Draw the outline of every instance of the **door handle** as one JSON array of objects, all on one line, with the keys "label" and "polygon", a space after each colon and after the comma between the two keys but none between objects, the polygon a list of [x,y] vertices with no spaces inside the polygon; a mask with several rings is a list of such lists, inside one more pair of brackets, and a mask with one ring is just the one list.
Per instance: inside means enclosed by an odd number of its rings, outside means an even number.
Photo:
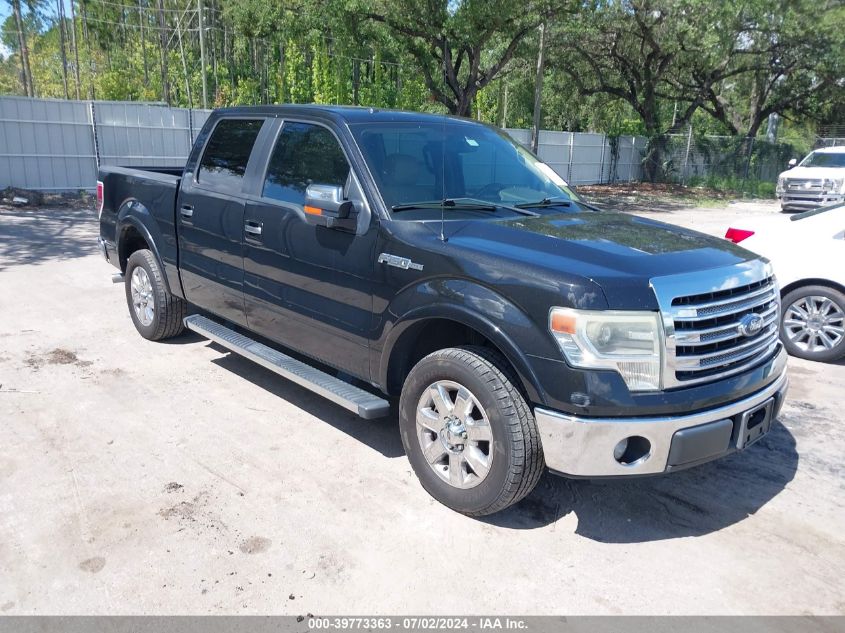
[{"label": "door handle", "polygon": [[247,221],[244,227],[245,232],[254,235],[261,235],[262,231],[262,223],[257,222],[253,221]]},{"label": "door handle", "polygon": [[182,205],[180,210],[180,214],[185,218],[190,218],[193,216],[194,210],[193,206],[189,205]]}]

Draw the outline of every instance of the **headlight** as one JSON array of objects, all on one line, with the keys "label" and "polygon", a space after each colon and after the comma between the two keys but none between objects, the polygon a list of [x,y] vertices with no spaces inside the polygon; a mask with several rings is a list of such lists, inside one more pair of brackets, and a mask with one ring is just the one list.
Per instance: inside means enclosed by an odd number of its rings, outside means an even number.
[{"label": "headlight", "polygon": [[836,179],[825,179],[823,183],[823,189],[827,192],[834,192],[838,193],[842,191],[843,183],[843,178],[838,178]]},{"label": "headlight", "polygon": [[655,312],[587,311],[564,308],[553,308],[550,312],[549,328],[569,363],[575,367],[617,370],[631,391],[659,390],[661,386],[661,328],[659,314]]},{"label": "headlight", "polygon": [[776,192],[777,194],[781,194],[785,192],[785,178],[781,176],[781,177],[778,178],[776,188]]}]

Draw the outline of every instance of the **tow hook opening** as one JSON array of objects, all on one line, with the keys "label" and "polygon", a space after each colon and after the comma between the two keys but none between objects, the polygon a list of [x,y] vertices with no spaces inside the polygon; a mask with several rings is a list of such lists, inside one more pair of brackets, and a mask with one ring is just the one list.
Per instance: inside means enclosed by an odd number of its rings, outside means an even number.
[{"label": "tow hook opening", "polygon": [[624,466],[633,466],[644,461],[650,456],[651,450],[651,444],[646,438],[639,436],[630,436],[619,441],[616,445],[613,452],[614,459],[620,464]]}]

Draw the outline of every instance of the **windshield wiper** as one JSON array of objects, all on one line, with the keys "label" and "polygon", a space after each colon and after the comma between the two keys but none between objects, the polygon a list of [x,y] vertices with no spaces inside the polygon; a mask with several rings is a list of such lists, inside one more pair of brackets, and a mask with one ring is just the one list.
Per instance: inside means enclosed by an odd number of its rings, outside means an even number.
[{"label": "windshield wiper", "polygon": [[548,197],[538,201],[519,203],[513,206],[523,209],[534,207],[539,207],[560,206],[567,207],[571,206],[571,201],[569,198],[553,197]]},{"label": "windshield wiper", "polygon": [[495,211],[499,209],[504,209],[524,215],[535,217],[539,215],[538,213],[514,206],[505,205],[483,200],[471,198],[447,198],[439,201],[423,201],[419,202],[398,204],[391,207],[392,211],[397,212],[414,209],[441,209],[472,210]]}]

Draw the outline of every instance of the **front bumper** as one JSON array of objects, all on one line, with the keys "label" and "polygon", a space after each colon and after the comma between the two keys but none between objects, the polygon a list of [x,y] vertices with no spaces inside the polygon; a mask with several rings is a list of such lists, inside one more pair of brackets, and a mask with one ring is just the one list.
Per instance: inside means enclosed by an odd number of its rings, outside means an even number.
[{"label": "front bumper", "polygon": [[[541,439],[547,467],[558,473],[575,477],[613,477],[655,474],[683,468],[712,460],[742,448],[748,439],[742,436],[749,419],[747,413],[765,409],[768,424],[776,418],[782,406],[788,386],[788,379],[785,367],[779,377],[763,389],[738,401],[699,413],[675,416],[636,418],[586,418],[540,408],[535,409],[535,416]],[[646,438],[651,447],[646,456],[630,464],[620,463],[614,456],[614,449],[621,440],[632,437]]]},{"label": "front bumper", "polygon": [[793,191],[776,194],[780,201],[782,209],[809,210],[843,201],[845,198],[842,194],[806,192],[806,193]]}]

